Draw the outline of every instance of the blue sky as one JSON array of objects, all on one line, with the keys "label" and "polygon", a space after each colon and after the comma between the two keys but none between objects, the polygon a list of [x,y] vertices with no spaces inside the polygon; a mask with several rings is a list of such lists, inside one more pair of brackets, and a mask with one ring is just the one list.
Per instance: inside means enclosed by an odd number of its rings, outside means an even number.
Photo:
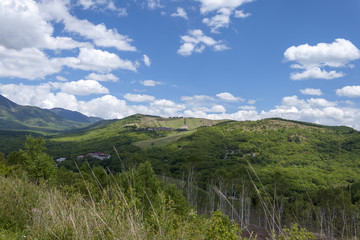
[{"label": "blue sky", "polygon": [[356,0],[275,0],[271,1],[265,0],[130,0],[126,1],[104,0],[1,0],[0,8],[0,94],[20,104],[49,108],[60,107],[107,119],[121,118],[137,113],[165,116],[177,116],[200,117],[215,119],[255,120],[270,117],[279,117],[330,125],[345,125],[360,129],[360,2]]}]

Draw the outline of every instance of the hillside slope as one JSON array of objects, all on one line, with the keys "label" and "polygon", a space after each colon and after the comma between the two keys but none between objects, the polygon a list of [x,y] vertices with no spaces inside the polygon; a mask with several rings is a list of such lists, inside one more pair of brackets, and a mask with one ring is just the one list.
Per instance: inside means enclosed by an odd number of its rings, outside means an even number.
[{"label": "hillside slope", "polygon": [[70,129],[78,128],[87,126],[90,123],[69,120],[60,116],[60,115],[49,110],[43,109],[37,107],[31,106],[23,106],[19,105],[0,95],[0,130],[28,130],[40,132],[51,132]]},{"label": "hillside slope", "polygon": [[103,120],[103,119],[96,117],[89,117],[81,113],[74,111],[68,110],[61,108],[54,108],[49,110],[55,113],[59,116],[65,119],[77,122],[90,123],[94,123]]}]

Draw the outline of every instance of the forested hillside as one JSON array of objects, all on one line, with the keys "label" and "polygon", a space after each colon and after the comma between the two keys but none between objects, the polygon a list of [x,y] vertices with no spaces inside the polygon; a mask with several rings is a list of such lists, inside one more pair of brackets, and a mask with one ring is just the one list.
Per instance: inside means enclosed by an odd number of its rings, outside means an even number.
[{"label": "forested hillside", "polygon": [[19,105],[0,95],[0,130],[16,130],[37,132],[44,134],[55,133],[62,130],[66,130],[84,127],[92,123],[100,120],[96,118],[91,118],[76,112],[69,111],[62,109],[49,110],[31,106],[25,106]]},{"label": "forested hillside", "polygon": [[[86,128],[52,136],[46,139],[47,153],[57,159],[67,159],[58,163],[59,167],[75,173],[79,172],[79,166],[84,171],[90,167],[96,169],[114,173],[137,168],[146,162],[150,162],[156,174],[163,182],[175,184],[192,208],[199,214],[207,215],[218,209],[238,223],[241,228],[253,229],[255,225],[271,232],[282,233],[285,226],[296,223],[317,234],[323,234],[329,237],[356,237],[359,231],[360,199],[360,133],[348,127],[332,127],[279,119],[268,119],[257,121],[214,121],[203,119],[174,118],[166,119],[151,116],[135,115],[124,119],[98,122]],[[86,154],[97,152],[111,154],[111,158],[102,160],[92,158]],[[63,175],[60,179],[69,179],[69,175]]]}]

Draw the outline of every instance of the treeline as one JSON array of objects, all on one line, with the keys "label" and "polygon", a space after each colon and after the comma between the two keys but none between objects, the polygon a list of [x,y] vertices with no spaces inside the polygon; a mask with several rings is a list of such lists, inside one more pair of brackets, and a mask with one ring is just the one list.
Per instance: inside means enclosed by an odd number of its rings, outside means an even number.
[{"label": "treeline", "polygon": [[[212,212],[219,210],[242,227],[252,229],[254,225],[262,227],[269,233],[281,233],[294,222],[321,236],[345,238],[359,237],[360,197],[360,133],[346,128],[330,128],[313,125],[303,125],[295,122],[270,119],[253,122],[228,122],[205,128],[200,128],[194,133],[162,147],[154,147],[143,150],[133,145],[136,141],[161,138],[158,134],[119,128],[109,130],[109,135],[95,132],[84,133],[78,136],[69,136],[68,141],[47,141],[48,153],[56,157],[67,157],[66,161],[62,162],[56,172],[55,185],[68,195],[75,193],[87,194],[89,189],[94,192],[99,191],[98,195],[94,193],[93,200],[100,201],[102,196],[99,185],[107,187],[110,181],[108,176],[126,176],[125,172],[134,172],[149,161],[157,178],[165,186],[171,183],[177,186],[179,196],[183,196],[189,207],[200,215],[210,216]],[[75,159],[77,155],[97,151],[101,151],[112,154],[112,159],[102,161],[90,159],[86,162]],[[12,161],[13,153],[7,156],[7,167]],[[119,153],[119,159],[114,151],[114,145]],[[11,168],[17,168],[15,163]],[[25,168],[21,171],[30,171]]]},{"label": "treeline", "polygon": [[297,123],[287,122],[285,126],[280,122],[272,120],[258,122],[238,123],[225,123],[209,128],[201,128],[195,133],[165,147],[155,147],[142,151],[130,152],[124,151],[119,153],[127,166],[136,166],[147,160],[151,162],[157,174],[167,181],[175,183],[180,188],[190,204],[201,214],[208,214],[215,210],[219,209],[242,226],[255,225],[264,227],[269,231],[281,232],[283,227],[296,223],[324,236],[346,238],[359,237],[360,195],[360,176],[358,167],[360,163],[360,136],[358,132],[340,128],[319,128],[315,126],[298,126]]},{"label": "treeline", "polygon": [[186,200],[174,185],[164,183],[155,175],[150,163],[146,162],[135,169],[123,169],[121,173],[112,173],[99,166],[93,167],[86,163],[79,167],[77,172],[70,171],[63,168],[57,168],[53,159],[44,152],[44,139],[28,136],[24,149],[10,154],[6,159],[3,153],[0,158],[0,238],[5,239],[169,239],[240,239],[241,229],[219,211],[215,212],[209,217],[197,216],[193,209],[187,205]]}]

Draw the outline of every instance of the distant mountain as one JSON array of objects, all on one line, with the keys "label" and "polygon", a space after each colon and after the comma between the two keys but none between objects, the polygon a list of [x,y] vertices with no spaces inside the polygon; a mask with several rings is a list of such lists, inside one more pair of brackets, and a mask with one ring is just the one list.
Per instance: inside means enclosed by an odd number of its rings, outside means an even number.
[{"label": "distant mountain", "polygon": [[94,123],[103,120],[102,118],[94,117],[89,117],[81,113],[74,111],[68,110],[61,108],[52,108],[54,109],[50,109],[50,110],[58,115],[63,118],[66,119],[77,122],[90,123]]},{"label": "distant mountain", "polygon": [[0,106],[3,107],[10,109],[14,107],[18,106],[20,106],[10,100],[1,95],[0,96]]},{"label": "distant mountain", "polygon": [[15,103],[1,95],[0,96],[0,130],[22,130],[42,132],[50,132],[62,130],[66,130],[84,127],[88,126],[91,122],[86,122],[70,120],[63,117],[58,114],[48,110],[32,106],[22,106]]}]

